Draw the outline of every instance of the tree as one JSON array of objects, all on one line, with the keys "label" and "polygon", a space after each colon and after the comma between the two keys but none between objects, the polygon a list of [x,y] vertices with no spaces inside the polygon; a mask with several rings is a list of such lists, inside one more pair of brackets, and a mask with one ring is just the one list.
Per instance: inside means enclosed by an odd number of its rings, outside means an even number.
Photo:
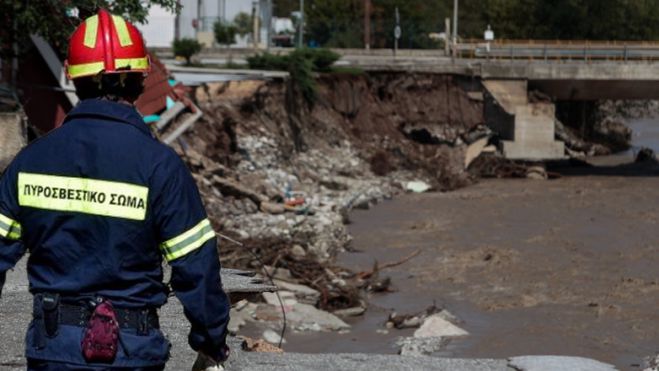
[{"label": "tree", "polygon": [[190,65],[192,56],[198,53],[202,50],[202,45],[196,39],[188,38],[181,38],[183,39],[174,40],[172,44],[172,48],[176,57],[180,56],[186,59],[186,65]]},{"label": "tree", "polygon": [[234,18],[233,22],[235,26],[236,32],[239,35],[244,37],[244,36],[253,32],[253,22],[252,17],[248,14],[244,12],[239,12]]},{"label": "tree", "polygon": [[232,24],[223,22],[218,20],[214,25],[214,31],[215,39],[218,44],[223,44],[228,46],[235,43],[236,30],[236,26]]},{"label": "tree", "polygon": [[[25,46],[30,45],[29,38],[30,34],[39,34],[47,40],[63,55],[65,51],[69,36],[82,20],[96,13],[99,8],[107,8],[111,13],[121,15],[133,22],[144,23],[150,7],[154,5],[159,5],[173,12],[179,12],[178,0],[69,0],[65,1],[49,0],[32,1],[0,0],[0,58],[11,58],[15,55],[14,44],[19,47],[19,54]],[[73,9],[77,9],[78,17],[70,17],[67,13],[71,14]]]}]

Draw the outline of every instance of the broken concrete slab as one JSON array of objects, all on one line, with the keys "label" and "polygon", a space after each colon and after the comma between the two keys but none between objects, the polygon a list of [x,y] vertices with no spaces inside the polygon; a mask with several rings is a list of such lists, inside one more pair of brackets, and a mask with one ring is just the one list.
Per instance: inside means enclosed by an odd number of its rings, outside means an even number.
[{"label": "broken concrete slab", "polygon": [[253,293],[272,292],[277,290],[277,287],[264,282],[262,278],[257,277],[253,272],[231,269],[222,269],[221,272],[222,283],[224,291],[228,294],[237,293]]},{"label": "broken concrete slab", "polygon": [[288,291],[278,291],[277,293],[267,292],[262,293],[262,296],[266,302],[266,303],[279,308],[283,304],[287,310],[291,310],[292,306],[298,303],[295,293]]},{"label": "broken concrete slab", "polygon": [[319,301],[320,297],[320,292],[310,287],[281,280],[275,279],[274,282],[279,289],[293,292],[296,295],[294,295],[298,302],[306,304],[315,305]]},{"label": "broken concrete slab", "polygon": [[350,329],[350,326],[339,318],[331,313],[320,310],[311,305],[300,303],[298,303],[293,306],[293,310],[289,313],[287,313],[287,319],[293,328],[299,331],[336,331]]},{"label": "broken concrete slab", "polygon": [[613,371],[617,370],[614,366],[591,359],[579,357],[553,356],[522,356],[509,358],[509,365],[516,370],[523,371]]}]

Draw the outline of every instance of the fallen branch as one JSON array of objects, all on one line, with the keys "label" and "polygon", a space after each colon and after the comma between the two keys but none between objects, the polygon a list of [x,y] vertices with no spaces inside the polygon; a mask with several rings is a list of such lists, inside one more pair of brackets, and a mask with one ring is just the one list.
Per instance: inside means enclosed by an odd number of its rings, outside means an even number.
[{"label": "fallen branch", "polygon": [[398,261],[392,262],[387,263],[380,266],[376,261],[373,268],[370,272],[366,271],[358,273],[357,276],[361,279],[365,279],[365,280],[369,279],[378,273],[379,271],[401,265],[407,262],[420,254],[422,250],[417,250],[412,253]]}]

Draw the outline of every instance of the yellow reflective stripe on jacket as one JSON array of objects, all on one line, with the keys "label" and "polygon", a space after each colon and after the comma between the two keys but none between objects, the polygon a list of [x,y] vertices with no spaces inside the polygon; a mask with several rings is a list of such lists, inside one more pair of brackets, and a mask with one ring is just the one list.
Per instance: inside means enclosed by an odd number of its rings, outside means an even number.
[{"label": "yellow reflective stripe on jacket", "polygon": [[20,206],[34,207],[40,209],[82,213],[103,216],[122,218],[134,220],[144,220],[146,215],[148,196],[148,188],[143,186],[111,181],[20,172],[18,176],[18,201]]},{"label": "yellow reflective stripe on jacket", "polygon": [[106,68],[104,62],[94,62],[92,63],[81,64],[73,65],[68,65],[68,72],[70,77],[73,78],[84,76],[88,76],[95,75],[101,72]]},{"label": "yellow reflective stripe on jacket", "polygon": [[127,27],[126,22],[121,16],[111,15],[114,23],[115,29],[117,33],[120,44],[122,47],[129,46],[133,44]]},{"label": "yellow reflective stripe on jacket", "polygon": [[8,238],[9,239],[16,240],[20,239],[21,235],[21,227],[19,223],[13,219],[9,218],[2,214],[0,214],[0,237]]},{"label": "yellow reflective stripe on jacket", "polygon": [[171,261],[186,255],[202,246],[206,242],[216,236],[208,219],[204,219],[200,223],[183,233],[161,244],[160,247],[167,261]]},{"label": "yellow reflective stripe on jacket", "polygon": [[98,25],[98,15],[93,16],[88,18],[85,23],[85,31],[83,45],[90,48],[94,48],[96,44]]},{"label": "yellow reflective stripe on jacket", "polygon": [[147,56],[143,58],[133,58],[119,59],[115,59],[115,68],[118,69],[126,68],[135,69],[148,69],[149,63]]}]

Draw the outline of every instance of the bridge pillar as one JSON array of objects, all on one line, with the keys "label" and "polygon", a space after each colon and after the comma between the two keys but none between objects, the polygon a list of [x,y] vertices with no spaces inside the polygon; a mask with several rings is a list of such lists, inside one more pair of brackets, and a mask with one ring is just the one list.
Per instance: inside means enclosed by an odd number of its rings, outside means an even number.
[{"label": "bridge pillar", "polygon": [[540,160],[559,159],[565,157],[564,143],[555,140],[555,104],[548,102],[530,103],[528,99],[528,84],[526,80],[484,80],[483,84],[488,93],[485,116],[489,126],[502,137],[502,150],[506,158],[518,160]]}]

